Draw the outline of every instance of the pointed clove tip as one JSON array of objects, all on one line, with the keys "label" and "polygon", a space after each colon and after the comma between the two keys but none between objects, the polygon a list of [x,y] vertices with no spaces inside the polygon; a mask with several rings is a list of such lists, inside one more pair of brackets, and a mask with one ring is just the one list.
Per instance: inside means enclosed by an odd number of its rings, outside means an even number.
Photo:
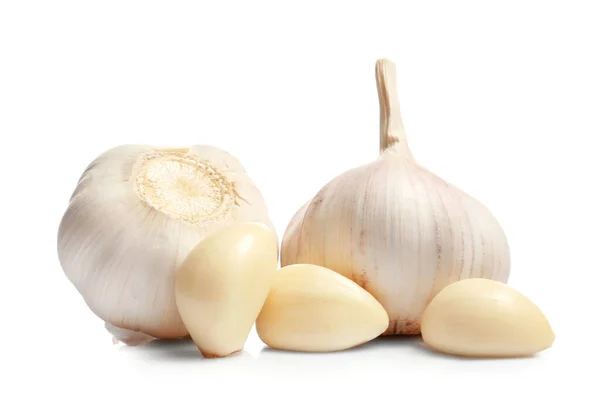
[{"label": "pointed clove tip", "polygon": [[239,355],[242,353],[242,349],[239,349],[232,352],[226,354],[222,354],[207,352],[203,352],[203,351],[199,349],[201,354],[204,358],[211,359],[217,359],[230,357]]},{"label": "pointed clove tip", "polygon": [[394,62],[386,58],[381,58],[376,61],[376,67],[379,68],[394,68],[395,66]]}]

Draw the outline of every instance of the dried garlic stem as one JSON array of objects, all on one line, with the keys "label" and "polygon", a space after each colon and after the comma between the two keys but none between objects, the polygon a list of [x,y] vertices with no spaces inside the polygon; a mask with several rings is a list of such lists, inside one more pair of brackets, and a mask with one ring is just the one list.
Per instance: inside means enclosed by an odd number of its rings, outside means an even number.
[{"label": "dried garlic stem", "polygon": [[408,146],[404,125],[402,119],[396,86],[396,78],[395,65],[390,61],[385,59],[381,59],[376,62],[376,77],[380,108],[380,152],[393,149],[398,153],[404,155],[408,158],[413,159],[412,154]]}]

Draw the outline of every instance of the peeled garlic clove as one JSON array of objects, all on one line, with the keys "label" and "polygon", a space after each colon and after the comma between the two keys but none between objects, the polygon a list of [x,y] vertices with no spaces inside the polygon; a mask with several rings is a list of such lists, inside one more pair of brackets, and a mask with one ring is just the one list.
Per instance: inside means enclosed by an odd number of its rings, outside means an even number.
[{"label": "peeled garlic clove", "polygon": [[372,294],[385,308],[390,318],[390,324],[385,334],[419,334],[422,312],[431,298],[447,285],[465,278],[488,278],[507,283],[510,269],[510,255],[506,237],[498,222],[486,207],[457,188],[447,183],[416,162],[408,145],[396,91],[395,65],[387,60],[379,60],[375,66],[380,108],[380,156],[373,162],[347,171],[326,184],[292,219],[283,237],[281,253],[282,267],[290,264],[307,263],[321,265],[352,279]]},{"label": "peeled garlic clove", "polygon": [[465,356],[509,357],[526,356],[539,352],[550,347],[553,343],[555,336],[546,318],[539,308],[529,299],[510,286],[496,281],[485,279],[467,279],[452,284],[441,291],[430,303],[423,314],[421,325],[423,341],[429,346],[438,351],[450,354]]},{"label": "peeled garlic clove", "polygon": [[205,357],[221,357],[240,352],[268,294],[278,263],[278,241],[276,235],[264,225],[249,223],[240,223],[221,229],[202,240],[190,253],[176,273],[175,287],[176,303],[183,321],[196,345]]},{"label": "peeled garlic clove", "polygon": [[188,148],[166,149],[142,145],[125,145],[108,150],[95,159],[85,170],[76,187],[59,227],[58,236],[58,257],[64,272],[93,312],[105,321],[114,338],[131,345],[146,342],[149,337],[169,339],[188,336],[176,307],[174,291],[174,273],[192,248],[207,235],[216,230],[234,223],[247,221],[264,223],[274,231],[264,199],[238,160],[227,152],[211,146],[192,146]]},{"label": "peeled garlic clove", "polygon": [[263,342],[273,348],[298,351],[319,352],[337,351],[360,345],[377,337],[387,328],[389,321],[384,309],[373,296],[352,281],[333,271],[316,265],[300,264],[286,267],[277,271],[270,293],[256,322],[257,333]]}]

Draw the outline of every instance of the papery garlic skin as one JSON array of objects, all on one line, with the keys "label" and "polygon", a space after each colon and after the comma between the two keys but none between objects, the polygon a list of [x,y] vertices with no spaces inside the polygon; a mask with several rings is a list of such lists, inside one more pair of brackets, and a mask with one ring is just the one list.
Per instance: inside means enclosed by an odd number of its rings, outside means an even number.
[{"label": "papery garlic skin", "polygon": [[328,183],[292,219],[284,235],[282,243],[282,265],[309,263],[325,266],[353,280],[371,293],[385,308],[390,318],[390,325],[384,334],[418,334],[420,330],[420,317],[426,305],[444,287],[460,279],[478,277],[507,282],[510,268],[509,248],[505,234],[493,215],[479,202],[430,172],[415,161],[407,144],[395,89],[395,69],[393,64],[385,59],[377,62],[377,78],[381,111],[380,156],[376,161],[345,172]]},{"label": "papery garlic skin", "polygon": [[237,159],[221,149],[210,146],[195,146],[179,149],[162,149],[141,145],[124,145],[106,151],[90,164],[81,177],[60,224],[58,235],[58,256],[64,272],[96,315],[118,330],[140,332],[140,338],[122,332],[117,335],[132,343],[143,342],[147,334],[156,338],[175,338],[184,336],[188,333],[177,311],[174,294],[174,272],[194,246],[209,233],[235,222],[246,221],[263,223],[275,231],[269,218],[265,201]]},{"label": "papery garlic skin", "polygon": [[512,357],[527,356],[544,350],[552,346],[555,336],[550,324],[540,309],[528,298],[513,288],[500,282],[486,279],[467,279],[452,284],[443,289],[430,303],[423,314],[422,323],[422,336],[425,343],[430,347],[440,352],[461,356],[482,357]]},{"label": "papery garlic skin", "polygon": [[370,294],[351,280],[329,269],[320,266],[307,264],[289,265],[277,271],[268,297],[256,321],[257,332],[262,341],[269,346],[276,349],[311,352],[327,352],[343,350],[363,344],[379,336],[388,326],[389,320],[386,312],[380,303]]},{"label": "papery garlic skin", "polygon": [[293,216],[288,225],[285,233],[282,239],[281,248],[281,267],[294,264],[300,251],[298,247],[301,244],[298,236],[301,228],[306,211],[311,202],[309,201],[302,206]]},{"label": "papery garlic skin", "polygon": [[201,353],[207,358],[222,357],[237,353],[242,350],[248,335],[268,295],[278,264],[278,238],[271,230],[262,224],[241,223],[229,226],[217,231],[203,239],[190,253],[176,273],[175,288],[177,307],[186,327]]},{"label": "papery garlic skin", "polygon": [[120,328],[114,326],[109,323],[105,322],[105,328],[113,337],[113,344],[123,343],[129,346],[136,346],[145,344],[157,339],[153,336],[151,336],[138,331],[136,331]]}]

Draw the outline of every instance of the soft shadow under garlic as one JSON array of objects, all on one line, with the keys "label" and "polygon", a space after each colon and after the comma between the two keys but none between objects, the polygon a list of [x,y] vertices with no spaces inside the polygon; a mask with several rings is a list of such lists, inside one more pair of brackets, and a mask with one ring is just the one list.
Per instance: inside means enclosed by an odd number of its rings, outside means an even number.
[{"label": "soft shadow under garlic", "polygon": [[252,356],[244,350],[236,354],[227,357],[217,358],[204,358],[190,337],[185,339],[166,339],[156,340],[135,346],[131,346],[123,345],[120,349],[120,351],[138,355],[141,357],[150,359],[159,362],[171,361],[176,362],[219,363],[241,363],[255,360]]},{"label": "soft shadow under garlic", "polygon": [[420,357],[450,360],[454,362],[458,361],[471,362],[497,360],[517,360],[539,358],[540,356],[538,353],[524,356],[508,356],[504,357],[496,356],[479,357],[469,356],[460,356],[441,352],[431,348],[424,342],[421,335],[403,335],[387,336],[378,337],[375,341],[373,341],[366,344],[372,346],[377,346],[388,349],[397,348],[403,348],[418,351]]},{"label": "soft shadow under garlic", "polygon": [[382,336],[357,346],[344,350],[324,352],[303,352],[299,351],[274,349],[266,346],[259,352],[259,359],[264,358],[277,358],[284,359],[289,357],[292,361],[298,358],[308,358],[317,360],[322,359],[346,359],[350,359],[373,356],[379,356],[384,353],[389,355],[394,354],[388,351],[395,348],[404,352],[412,352],[416,349],[421,350],[422,340],[420,335],[415,335],[405,336],[400,335],[396,336]]},{"label": "soft shadow under garlic", "polygon": [[405,366],[427,365],[433,362],[438,363],[443,362],[454,363],[489,363],[489,365],[511,363],[527,364],[539,361],[540,356],[536,355],[524,357],[462,357],[438,352],[428,347],[423,341],[421,335],[385,335],[359,346],[350,349],[333,352],[319,353],[299,352],[273,349],[268,347],[262,349],[256,359],[259,365],[273,365],[279,368],[302,369],[308,372],[316,369],[325,371],[329,368],[344,369],[354,369],[357,363],[369,364],[369,368],[384,369],[389,367],[398,368]]}]

